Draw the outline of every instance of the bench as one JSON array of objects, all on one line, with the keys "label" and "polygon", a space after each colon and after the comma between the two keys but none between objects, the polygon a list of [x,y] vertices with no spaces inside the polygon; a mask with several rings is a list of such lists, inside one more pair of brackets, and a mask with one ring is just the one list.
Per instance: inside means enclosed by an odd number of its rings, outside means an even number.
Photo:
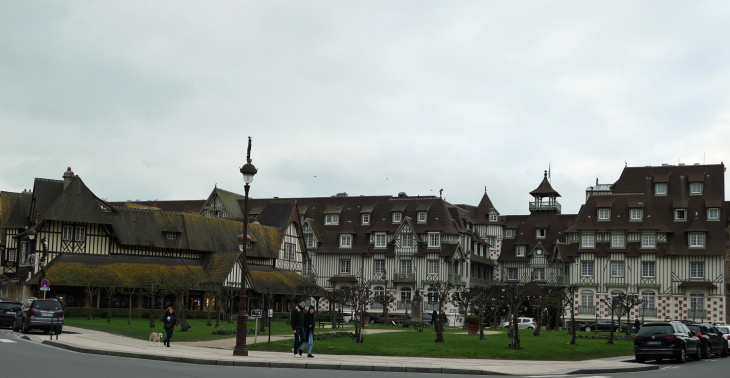
[{"label": "bench", "polygon": [[[325,325],[331,324],[331,319],[320,319],[322,320],[318,320],[319,326],[319,328],[324,328]],[[337,319],[336,322],[335,328],[343,328],[343,327],[346,322],[342,319]]]}]

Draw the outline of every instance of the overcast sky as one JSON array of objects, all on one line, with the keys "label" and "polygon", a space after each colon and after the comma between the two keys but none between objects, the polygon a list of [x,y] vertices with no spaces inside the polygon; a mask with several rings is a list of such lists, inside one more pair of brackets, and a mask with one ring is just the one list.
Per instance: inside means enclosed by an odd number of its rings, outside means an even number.
[{"label": "overcast sky", "polygon": [[730,2],[668,1],[585,2],[445,1],[233,1],[229,2],[141,1],[75,1],[64,2],[1,1],[0,5],[0,191],[31,189],[34,177],[59,179],[69,165],[98,196],[112,200],[143,199],[205,199],[214,186],[243,193],[243,183],[238,168],[245,163],[246,136],[253,136],[252,158],[259,171],[251,187],[251,197],[329,196],[341,192],[357,195],[436,194],[441,187],[448,202],[478,204],[485,187],[501,214],[527,214],[530,195],[551,163],[553,187],[562,194],[563,213],[577,212],[589,184],[615,182],[627,161],[628,166],[730,162]]}]

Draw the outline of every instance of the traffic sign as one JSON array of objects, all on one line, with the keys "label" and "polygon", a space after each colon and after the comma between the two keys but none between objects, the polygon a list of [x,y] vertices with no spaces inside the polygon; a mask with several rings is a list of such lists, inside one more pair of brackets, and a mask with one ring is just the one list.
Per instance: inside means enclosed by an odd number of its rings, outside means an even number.
[{"label": "traffic sign", "polygon": [[48,287],[41,287],[40,290],[43,291],[50,291],[50,288]]},{"label": "traffic sign", "polygon": [[41,286],[44,288],[48,288],[50,285],[50,281],[46,279],[45,279],[41,281]]},{"label": "traffic sign", "polygon": [[262,311],[260,310],[252,310],[251,313],[251,318],[261,318],[262,316]]}]

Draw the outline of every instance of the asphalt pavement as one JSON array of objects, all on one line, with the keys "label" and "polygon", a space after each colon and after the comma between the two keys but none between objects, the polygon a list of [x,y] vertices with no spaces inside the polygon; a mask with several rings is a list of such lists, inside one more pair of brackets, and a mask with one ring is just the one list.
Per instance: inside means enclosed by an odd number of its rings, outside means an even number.
[{"label": "asphalt pavement", "polygon": [[[300,377],[335,378],[343,377],[344,372],[335,370],[317,370],[301,369],[296,372],[292,369],[231,366],[201,365],[86,354],[61,349],[20,338],[21,334],[5,330],[0,330],[0,371],[3,376],[50,376],[56,378],[68,378],[91,377],[103,375],[104,378],[170,378],[193,377],[208,378],[214,374],[252,374],[263,377],[291,377],[293,373]],[[561,375],[531,376],[527,377],[626,378],[661,378],[683,378],[689,376],[720,377],[725,376],[730,368],[730,358],[715,357],[709,360],[689,361],[682,366],[673,362],[650,363],[660,366],[660,370],[632,373],[592,375]],[[404,377],[426,377],[430,374],[391,372],[347,371],[348,378],[373,378],[386,376],[395,378]],[[463,377],[463,375],[438,374],[447,377]],[[49,337],[46,335],[35,335],[35,339]]]}]

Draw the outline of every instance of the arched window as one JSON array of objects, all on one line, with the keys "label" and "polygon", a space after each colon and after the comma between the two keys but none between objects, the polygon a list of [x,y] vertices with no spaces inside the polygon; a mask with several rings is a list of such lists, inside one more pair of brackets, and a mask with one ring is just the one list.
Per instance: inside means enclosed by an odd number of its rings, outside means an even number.
[{"label": "arched window", "polygon": [[652,291],[644,291],[640,294],[643,302],[642,306],[647,309],[652,309],[656,307],[655,300],[655,293]]},{"label": "arched window", "polygon": [[581,303],[580,301],[581,306],[593,306],[594,300],[594,293],[591,291],[582,291],[581,294]]},{"label": "arched window", "polygon": [[432,303],[436,302],[436,293],[434,289],[432,288],[428,288],[426,296],[426,298],[425,298],[428,303]]},{"label": "arched window", "polygon": [[400,299],[402,302],[406,302],[411,300],[411,288],[405,287],[401,289],[400,294]]},{"label": "arched window", "polygon": [[373,296],[380,296],[385,295],[385,291],[384,287],[380,286],[377,286],[373,288]]}]

